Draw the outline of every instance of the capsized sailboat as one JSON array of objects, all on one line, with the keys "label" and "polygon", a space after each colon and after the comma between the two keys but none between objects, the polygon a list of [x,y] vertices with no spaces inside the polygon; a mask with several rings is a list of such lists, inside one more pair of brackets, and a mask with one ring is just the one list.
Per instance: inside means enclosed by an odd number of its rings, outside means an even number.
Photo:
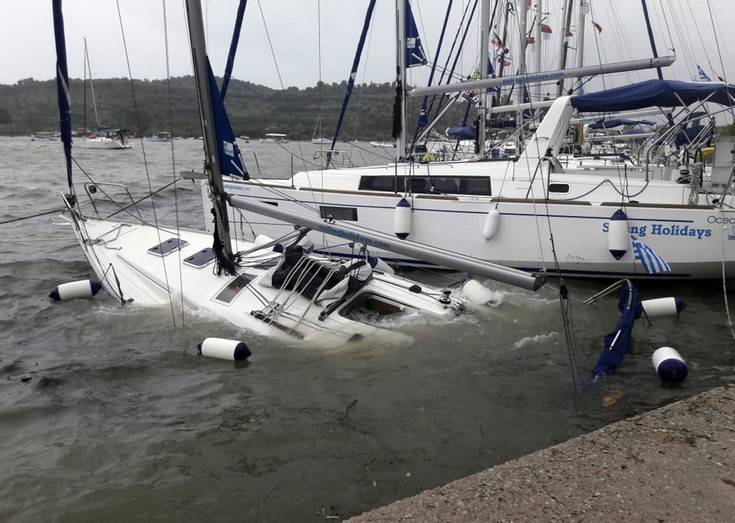
[{"label": "capsized sailboat", "polygon": [[[314,224],[326,233],[349,238],[355,247],[356,259],[315,254],[307,237],[309,229],[302,226],[271,238],[262,236],[245,243],[231,240],[225,203],[229,196],[222,181],[222,174],[246,173],[206,53],[200,1],[186,0],[187,16],[204,139],[207,176],[215,223],[214,236],[203,232],[161,226],[143,221],[135,223],[107,220],[84,216],[75,197],[71,166],[71,120],[69,108],[61,0],[54,0],[58,68],[60,123],[67,165],[69,193],[65,198],[69,218],[85,255],[103,287],[121,302],[154,305],[179,304],[214,315],[252,332],[301,343],[338,344],[386,331],[377,320],[389,316],[419,313],[441,318],[452,318],[463,309],[464,300],[449,289],[430,287],[395,275],[390,268],[360,244],[390,247],[367,229],[357,232],[344,229],[329,219]],[[537,289],[544,280],[524,273],[459,256],[457,268],[473,268],[473,272],[486,276],[497,275],[500,279],[528,288]],[[432,253],[452,265],[452,253],[437,252]],[[294,216],[292,223],[302,224],[303,217]],[[400,339],[402,334],[390,333]]]}]

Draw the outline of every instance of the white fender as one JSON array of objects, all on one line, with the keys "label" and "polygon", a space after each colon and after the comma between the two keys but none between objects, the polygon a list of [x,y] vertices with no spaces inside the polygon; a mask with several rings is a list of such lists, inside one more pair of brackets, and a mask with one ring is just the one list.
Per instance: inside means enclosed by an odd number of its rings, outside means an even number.
[{"label": "white fender", "polygon": [[233,361],[241,361],[246,359],[252,354],[245,342],[237,340],[218,338],[206,338],[197,348],[200,355],[208,357]]},{"label": "white fender", "polygon": [[661,380],[668,383],[680,383],[687,377],[688,371],[688,367],[686,362],[676,350],[670,347],[662,347],[653,352],[652,358],[652,362],[655,370]]},{"label": "white fender", "polygon": [[394,231],[396,236],[401,239],[406,239],[409,235],[411,231],[412,210],[410,204],[406,198],[402,198],[396,205],[395,210]]},{"label": "white fender", "polygon": [[91,297],[97,294],[102,287],[99,281],[91,279],[87,279],[65,283],[55,287],[49,295],[49,297],[55,301],[64,301],[77,298],[84,298]]},{"label": "white fender", "polygon": [[619,208],[610,218],[608,230],[608,247],[611,254],[616,260],[621,259],[627,251],[630,243],[628,230],[627,215]]},{"label": "white fender", "polygon": [[488,241],[494,238],[499,228],[501,215],[497,208],[492,208],[488,213],[485,220],[483,227],[482,234],[484,238]]},{"label": "white fender", "polygon": [[686,304],[680,299],[673,297],[662,298],[645,300],[641,302],[646,315],[650,317],[658,317],[663,316],[676,315],[686,308]]}]

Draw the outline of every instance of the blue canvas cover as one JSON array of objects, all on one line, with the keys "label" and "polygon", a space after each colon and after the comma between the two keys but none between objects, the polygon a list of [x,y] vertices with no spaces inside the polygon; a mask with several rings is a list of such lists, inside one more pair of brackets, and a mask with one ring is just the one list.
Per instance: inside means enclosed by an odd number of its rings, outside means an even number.
[{"label": "blue canvas cover", "polygon": [[64,150],[68,185],[73,194],[71,155],[72,147],[72,125],[66,51],[63,14],[61,0],[54,0],[52,5],[57,58],[56,67],[56,77],[60,132]]},{"label": "blue canvas cover", "polygon": [[620,118],[616,118],[614,119],[600,120],[589,125],[589,129],[606,129],[615,128],[620,126],[631,125],[646,125],[650,126],[655,125],[656,122],[649,120],[639,120]]},{"label": "blue canvas cover", "polygon": [[214,124],[217,141],[217,153],[220,165],[221,174],[242,178],[248,178],[247,172],[241,161],[241,155],[235,139],[234,133],[231,126],[210,64],[208,62],[209,81],[212,100]]},{"label": "blue canvas cover", "polygon": [[406,45],[405,54],[406,62],[406,67],[412,67],[426,64],[427,60],[413,15],[409,0],[405,0],[405,25]]},{"label": "blue canvas cover", "polygon": [[476,139],[476,133],[474,127],[451,127],[446,130],[447,136],[451,138],[458,138],[463,139],[472,140]]},{"label": "blue canvas cover", "polygon": [[605,336],[603,349],[592,372],[594,377],[609,375],[615,372],[618,365],[631,348],[632,342],[632,330],[636,320],[640,318],[643,312],[643,308],[637,290],[628,280],[621,288],[619,300],[619,309],[621,314],[615,331]]},{"label": "blue canvas cover", "polygon": [[704,100],[726,106],[732,105],[735,97],[735,86],[717,82],[689,82],[673,80],[661,80],[653,79],[625,86],[579,96],[572,97],[571,102],[572,106],[581,112],[606,112],[632,110],[654,107],[677,107]]}]

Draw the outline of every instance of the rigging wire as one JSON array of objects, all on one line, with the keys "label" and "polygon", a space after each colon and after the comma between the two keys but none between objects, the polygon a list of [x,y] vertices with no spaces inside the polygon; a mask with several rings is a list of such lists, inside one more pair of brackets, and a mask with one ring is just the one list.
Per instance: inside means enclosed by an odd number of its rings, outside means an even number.
[{"label": "rigging wire", "polygon": [[260,0],[257,0],[259,10],[263,24],[272,57],[282,91],[286,90],[285,89],[284,85],[276,57],[267,25],[266,20],[262,8]]},{"label": "rigging wire", "polygon": [[[170,60],[166,0],[162,0],[163,22],[166,71],[168,122],[169,128],[171,135],[170,147],[171,151],[171,160],[174,208],[176,228],[176,236],[179,241],[181,237],[180,228],[178,198],[177,185],[175,147],[174,142],[173,114],[172,103],[172,85],[170,71]],[[181,255],[181,249],[177,249],[178,259],[179,286],[181,303],[181,318],[182,326],[185,326],[184,290],[183,283],[183,275]]]},{"label": "rigging wire", "polygon": [[[124,28],[119,0],[116,0],[117,13],[120,27],[128,74],[134,111],[136,122],[140,135],[140,142],[146,176],[149,192],[153,191],[143,137],[143,131],[139,109],[137,102],[134,83],[132,73]],[[165,262],[162,256],[161,260],[172,316],[174,327],[176,324],[176,317],[172,300],[167,270]],[[156,232],[160,243],[162,242],[158,222],[154,199],[151,199],[152,208]]]}]

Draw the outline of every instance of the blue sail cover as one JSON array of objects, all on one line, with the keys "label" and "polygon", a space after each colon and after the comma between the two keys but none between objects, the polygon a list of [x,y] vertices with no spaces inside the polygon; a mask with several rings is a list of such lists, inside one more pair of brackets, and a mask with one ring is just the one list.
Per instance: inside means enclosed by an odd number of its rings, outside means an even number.
[{"label": "blue sail cover", "polygon": [[589,129],[607,129],[614,128],[622,126],[631,125],[644,125],[651,126],[656,124],[656,122],[649,120],[639,120],[620,118],[614,118],[612,119],[602,120],[589,124]]},{"label": "blue sail cover", "polygon": [[408,68],[416,66],[425,65],[428,61],[424,50],[410,5],[409,0],[405,0],[405,24],[406,46],[405,50],[406,66]]},{"label": "blue sail cover", "polygon": [[632,342],[632,330],[636,320],[641,317],[643,310],[640,298],[636,289],[630,282],[626,281],[621,288],[619,303],[620,317],[615,331],[605,336],[603,348],[593,371],[593,377],[608,375],[614,373],[617,367],[631,348]]},{"label": "blue sail cover", "polygon": [[474,127],[451,127],[446,129],[446,135],[451,138],[457,138],[461,139],[472,140],[476,139],[476,133]]},{"label": "blue sail cover", "polygon": [[237,12],[235,24],[227,61],[221,89],[221,97],[224,101],[234,66],[234,60],[239,41],[240,34],[244,16],[244,12],[247,4],[247,0],[240,0]]},{"label": "blue sail cover", "polygon": [[64,23],[62,9],[62,0],[52,0],[56,53],[57,53],[56,74],[60,132],[64,150],[68,184],[71,193],[73,193],[71,156],[72,146],[72,125],[70,105],[70,96],[67,63],[65,40]]},{"label": "blue sail cover", "polygon": [[364,20],[361,33],[351,69],[337,124],[332,140],[330,150],[334,150],[344,119],[354,86],[363,50],[375,5],[376,0],[370,0]]},{"label": "blue sail cover", "polygon": [[672,107],[687,106],[695,102],[705,100],[725,106],[733,105],[733,97],[735,97],[735,86],[722,83],[689,82],[672,80],[658,80],[654,79],[625,86],[579,96],[572,97],[571,102],[572,106],[581,112],[605,112],[633,110],[651,107]]},{"label": "blue sail cover", "polygon": [[217,141],[217,153],[220,165],[221,174],[235,177],[248,178],[247,172],[241,161],[241,155],[238,147],[236,143],[234,133],[230,124],[209,60],[207,59],[210,89],[212,101],[214,124]]}]

